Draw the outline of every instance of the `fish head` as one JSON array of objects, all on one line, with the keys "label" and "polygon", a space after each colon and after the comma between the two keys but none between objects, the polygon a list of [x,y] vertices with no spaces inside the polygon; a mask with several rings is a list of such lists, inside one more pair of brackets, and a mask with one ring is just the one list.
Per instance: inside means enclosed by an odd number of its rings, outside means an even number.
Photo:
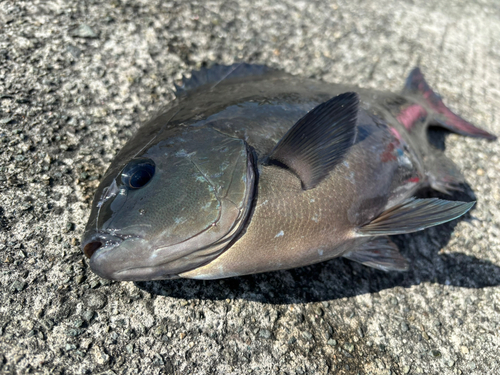
[{"label": "fish head", "polygon": [[101,182],[95,196],[90,219],[87,225],[82,243],[82,250],[90,260],[90,268],[101,277],[118,280],[147,280],[176,278],[178,274],[195,268],[208,262],[219,255],[242,229],[248,216],[253,198],[255,181],[253,153],[244,140],[227,136],[212,129],[203,127],[184,129],[160,140],[156,140],[136,151],[118,155]]}]

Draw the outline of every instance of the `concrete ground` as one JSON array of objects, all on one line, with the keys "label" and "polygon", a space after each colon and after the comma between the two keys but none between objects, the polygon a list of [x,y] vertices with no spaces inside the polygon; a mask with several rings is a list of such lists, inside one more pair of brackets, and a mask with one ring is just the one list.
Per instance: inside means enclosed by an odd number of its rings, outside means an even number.
[{"label": "concrete ground", "polygon": [[140,283],[105,281],[92,273],[78,246],[97,184],[112,158],[141,123],[173,97],[173,82],[204,63],[258,62],[281,68],[291,73],[398,92],[411,68],[418,64],[448,105],[473,123],[500,135],[500,8],[496,0],[399,1],[395,0],[367,1],[154,1],[144,0],[78,1],[4,0],[0,2],[0,306],[0,373],[5,374],[329,374],[500,374],[500,207],[500,144],[440,132],[434,135],[464,174],[470,187],[464,199],[478,199],[475,208],[464,219],[415,234],[395,238],[412,267],[406,274],[387,274],[339,259],[301,269],[208,282],[186,280]]}]

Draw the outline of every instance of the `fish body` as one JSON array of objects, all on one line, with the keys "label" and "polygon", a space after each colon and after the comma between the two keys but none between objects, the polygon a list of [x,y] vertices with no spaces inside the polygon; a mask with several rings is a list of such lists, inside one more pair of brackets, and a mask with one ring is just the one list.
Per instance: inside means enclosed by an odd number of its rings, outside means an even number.
[{"label": "fish body", "polygon": [[451,112],[428,86],[418,68],[411,73],[401,94],[369,90],[293,76],[262,66],[239,64],[231,66],[217,66],[196,72],[178,88],[178,98],[156,117],[144,125],[116,156],[98,188],[81,247],[89,258],[91,269],[102,277],[120,280],[149,280],[182,277],[204,279],[215,279],[303,266],[341,256],[383,270],[405,270],[409,266],[387,235],[413,232],[457,218],[469,210],[474,203],[412,198],[417,190],[429,186],[445,193],[458,188],[463,179],[452,163],[428,143],[426,131],[430,124],[440,125],[465,135],[493,139],[493,135],[475,127]]}]

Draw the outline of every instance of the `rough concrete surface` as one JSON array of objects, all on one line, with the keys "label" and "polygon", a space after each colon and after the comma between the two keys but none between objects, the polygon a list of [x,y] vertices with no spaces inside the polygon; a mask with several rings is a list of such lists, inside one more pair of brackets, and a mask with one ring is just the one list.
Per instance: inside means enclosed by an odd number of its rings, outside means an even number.
[{"label": "rough concrete surface", "polygon": [[0,372],[6,374],[244,374],[500,374],[500,210],[500,144],[436,131],[433,138],[462,169],[468,183],[467,191],[452,198],[477,199],[477,206],[463,219],[419,233],[395,238],[412,269],[403,274],[381,272],[339,259],[300,269],[208,282],[184,280],[140,283],[104,281],[92,273],[78,247],[97,183],[117,151],[144,120],[173,98],[173,82],[203,64],[243,61],[268,64],[295,74],[393,91],[399,91],[410,68],[418,64],[447,104],[473,123],[500,135],[500,7],[496,0],[406,1],[391,0],[371,1],[152,1],[144,0],[78,1],[2,0],[0,6]]}]

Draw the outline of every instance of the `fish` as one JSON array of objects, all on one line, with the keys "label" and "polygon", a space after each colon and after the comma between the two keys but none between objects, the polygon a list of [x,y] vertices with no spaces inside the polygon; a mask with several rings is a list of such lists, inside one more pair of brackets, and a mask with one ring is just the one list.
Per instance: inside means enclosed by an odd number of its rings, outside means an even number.
[{"label": "fish", "polygon": [[447,195],[460,189],[464,179],[457,167],[428,141],[428,126],[439,126],[466,136],[494,140],[495,136],[471,124],[450,110],[428,84],[419,68],[412,70],[400,94],[374,90],[296,76],[262,65],[240,63],[200,68],[176,86],[176,98],[141,127],[119,152],[104,175],[96,192],[81,244],[92,271],[106,279],[139,281],[184,278],[210,280],[294,268],[342,257],[382,271],[406,271],[410,266],[389,236],[419,231],[456,219],[470,210],[475,203],[433,198],[415,198],[418,190],[431,188]]}]

